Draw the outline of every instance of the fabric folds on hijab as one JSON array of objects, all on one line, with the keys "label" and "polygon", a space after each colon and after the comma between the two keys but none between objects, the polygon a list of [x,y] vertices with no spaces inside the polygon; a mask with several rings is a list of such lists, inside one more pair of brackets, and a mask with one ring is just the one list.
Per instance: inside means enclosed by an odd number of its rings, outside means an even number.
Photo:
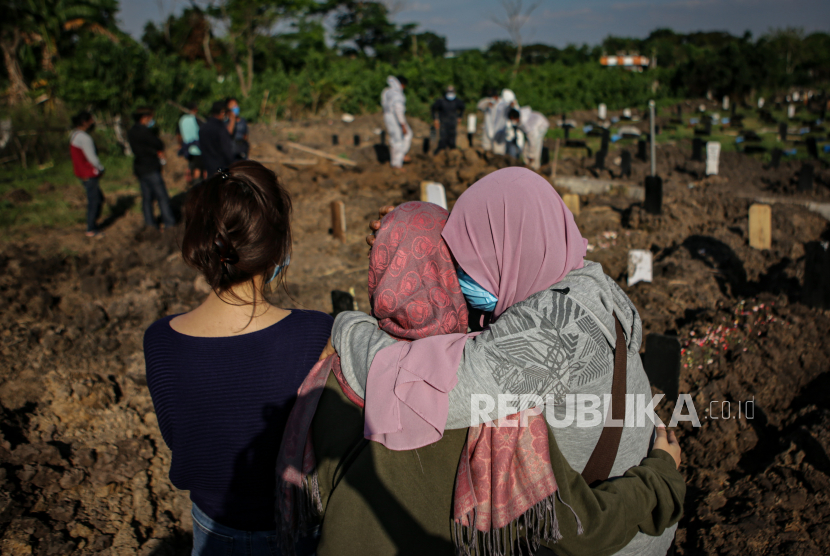
[{"label": "fabric folds on hijab", "polygon": [[547,180],[530,170],[517,167],[510,167],[491,173],[474,184],[460,196],[442,234],[459,266],[479,284],[499,298],[493,317],[497,317],[508,307],[550,287],[564,278],[571,270],[582,268],[588,242],[581,235],[568,208]]}]

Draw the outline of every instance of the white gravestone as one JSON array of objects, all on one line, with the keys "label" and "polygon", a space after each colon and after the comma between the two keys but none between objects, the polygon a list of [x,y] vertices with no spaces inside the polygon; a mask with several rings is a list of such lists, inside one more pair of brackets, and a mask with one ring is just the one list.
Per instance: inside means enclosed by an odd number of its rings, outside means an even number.
[{"label": "white gravestone", "polygon": [[631,286],[639,282],[652,282],[652,253],[648,250],[635,250],[629,250],[628,269],[628,285]]},{"label": "white gravestone", "polygon": [[425,202],[429,202],[440,206],[446,210],[448,210],[444,186],[440,183],[428,181],[423,181],[421,184],[421,201]]},{"label": "white gravestone", "polygon": [[788,104],[787,109],[787,116],[790,120],[791,119],[795,117],[795,105],[793,104]]},{"label": "white gravestone", "polygon": [[758,109],[762,109],[765,103],[765,99],[762,97],[758,99],[757,104]]},{"label": "white gravestone", "polygon": [[718,175],[719,160],[719,156],[721,149],[721,143],[714,141],[709,141],[706,145],[706,151],[707,155],[706,162],[706,175]]},{"label": "white gravestone", "polygon": [[476,132],[477,124],[477,118],[475,114],[469,114],[467,120],[467,133],[473,134]]},{"label": "white gravestone", "polygon": [[624,108],[622,114],[624,118],[631,119],[632,115],[631,109],[629,108]]},{"label": "white gravestone", "polygon": [[798,92],[794,92],[792,96],[794,102],[799,102],[800,98],[800,93]]},{"label": "white gravestone", "polygon": [[725,111],[729,110],[730,102],[729,96],[724,96],[722,102],[722,109]]},{"label": "white gravestone", "polygon": [[598,106],[598,118],[603,121],[606,120],[607,114],[607,108],[605,104],[601,102]]}]

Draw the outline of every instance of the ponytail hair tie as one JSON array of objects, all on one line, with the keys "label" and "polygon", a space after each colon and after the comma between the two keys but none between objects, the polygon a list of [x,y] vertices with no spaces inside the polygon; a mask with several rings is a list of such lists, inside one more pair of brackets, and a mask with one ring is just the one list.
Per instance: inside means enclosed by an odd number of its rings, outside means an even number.
[{"label": "ponytail hair tie", "polygon": [[217,238],[213,241],[217,248],[220,258],[220,263],[234,265],[239,262],[239,257],[232,245],[224,243],[222,239]]},{"label": "ponytail hair tie", "polygon": [[230,176],[229,171],[227,168],[220,168],[217,173],[223,180],[227,180]]}]

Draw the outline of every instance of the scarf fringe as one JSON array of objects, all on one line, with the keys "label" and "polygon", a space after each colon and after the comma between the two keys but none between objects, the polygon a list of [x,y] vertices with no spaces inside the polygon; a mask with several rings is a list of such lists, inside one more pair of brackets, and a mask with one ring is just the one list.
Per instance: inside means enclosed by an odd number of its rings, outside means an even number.
[{"label": "scarf fringe", "polygon": [[476,511],[474,507],[466,516],[466,522],[471,525],[464,526],[458,519],[453,519],[453,539],[457,556],[508,556],[514,554],[522,555],[526,554],[531,555],[535,553],[542,542],[555,543],[562,539],[562,535],[556,513],[554,495],[572,512],[577,522],[577,534],[581,535],[584,531],[580,520],[573,508],[562,500],[561,495],[557,489],[556,494],[549,496],[533,506],[505,527],[481,532],[475,528]]},{"label": "scarf fringe", "polygon": [[309,535],[320,523],[323,512],[322,500],[319,489],[318,472],[314,471],[303,477],[301,487],[283,482],[283,491],[288,490],[291,494],[290,498],[292,507],[289,513],[295,515],[296,523],[289,523],[283,515],[281,506],[284,502],[278,497],[276,505],[276,520],[280,527],[279,537],[282,554],[286,556],[296,556],[295,546],[301,536]]}]

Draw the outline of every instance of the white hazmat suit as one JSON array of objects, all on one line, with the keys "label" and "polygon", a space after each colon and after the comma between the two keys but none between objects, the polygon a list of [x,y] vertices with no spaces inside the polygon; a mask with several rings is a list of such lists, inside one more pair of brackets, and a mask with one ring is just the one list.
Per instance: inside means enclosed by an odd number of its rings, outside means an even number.
[{"label": "white hazmat suit", "polygon": [[[388,87],[383,90],[381,100],[383,111],[384,122],[388,132],[390,149],[391,167],[400,169],[403,165],[404,158],[410,149],[412,142],[412,130],[405,118],[406,102],[402,85],[396,77],[390,75],[387,79]],[[404,134],[403,127],[406,131]]]},{"label": "white hazmat suit", "polygon": [[538,111],[532,111],[530,107],[523,107],[519,110],[520,114],[519,128],[524,132],[527,140],[524,145],[523,154],[526,163],[529,163],[534,170],[538,170],[541,165],[541,157],[545,137],[550,125],[546,117]]},{"label": "white hazmat suit", "polygon": [[491,151],[493,142],[496,132],[495,122],[496,118],[496,108],[500,99],[497,97],[485,97],[478,102],[477,109],[483,112],[483,122],[482,147],[485,151]]},{"label": "white hazmat suit", "polygon": [[506,128],[508,121],[508,113],[516,104],[516,97],[512,90],[508,89],[503,89],[500,100],[494,109],[494,138],[492,144],[492,152],[496,154],[506,154]]}]

